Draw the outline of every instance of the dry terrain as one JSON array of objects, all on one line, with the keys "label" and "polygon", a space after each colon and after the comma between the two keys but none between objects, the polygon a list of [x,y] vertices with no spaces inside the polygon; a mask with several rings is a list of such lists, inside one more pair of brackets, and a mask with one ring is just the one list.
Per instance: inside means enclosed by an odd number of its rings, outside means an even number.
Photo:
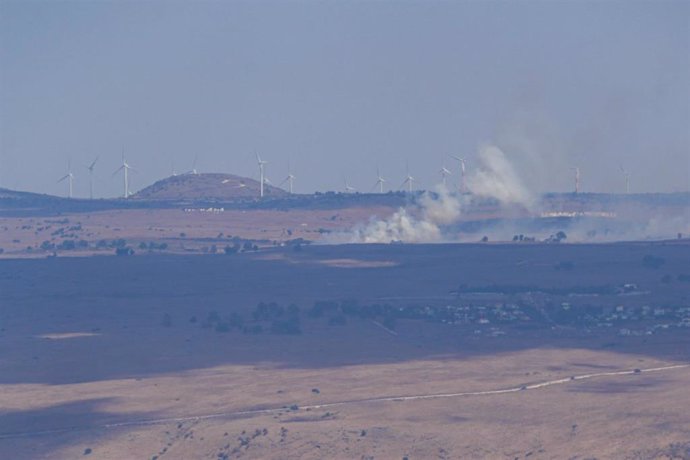
[{"label": "dry terrain", "polygon": [[[98,243],[122,239],[137,252],[141,243],[167,244],[166,252],[181,253],[208,252],[214,245],[219,252],[226,246],[233,244],[233,237],[257,241],[263,246],[300,238],[311,241],[319,240],[328,232],[346,231],[359,223],[367,221],[371,216],[385,217],[394,212],[393,208],[383,206],[377,207],[312,210],[305,209],[273,210],[243,210],[201,207],[197,206],[178,209],[144,209],[110,210],[86,213],[64,214],[52,217],[33,216],[29,217],[0,217],[0,258],[33,257],[43,257],[56,251],[61,255],[113,254],[113,249],[109,246],[98,247]],[[89,247],[64,250],[52,248],[46,251],[40,247],[46,242],[58,247],[64,240],[84,241]]]},{"label": "dry terrain", "polygon": [[[690,245],[678,244],[562,245],[431,245],[311,246],[298,251],[286,248],[231,255],[62,258],[0,260],[0,458],[186,459],[191,458],[652,458],[687,458],[690,447],[690,367],[689,329],[670,328],[645,336],[621,336],[613,330],[558,327],[542,324],[505,326],[503,335],[477,334],[477,326],[402,319],[391,329],[378,318],[349,318],[342,324],[308,314],[315,301],[355,299],[364,304],[443,306],[454,301],[458,284],[534,284],[556,286],[635,283],[645,289],[646,302],[658,298],[678,306],[688,306],[688,284],[660,282],[662,274],[687,272]],[[301,334],[224,330],[209,318],[242,316],[248,325],[260,301],[300,307]],[[666,261],[661,269],[646,268],[639,260],[650,254]],[[553,263],[560,260],[576,261],[573,271],[554,270]]]}]

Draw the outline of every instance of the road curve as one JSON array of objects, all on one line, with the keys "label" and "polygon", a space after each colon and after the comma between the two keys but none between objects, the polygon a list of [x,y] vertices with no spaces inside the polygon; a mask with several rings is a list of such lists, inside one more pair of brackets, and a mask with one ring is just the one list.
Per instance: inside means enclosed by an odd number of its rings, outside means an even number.
[{"label": "road curve", "polygon": [[[400,396],[391,396],[339,401],[328,403],[299,406],[298,411],[331,408],[381,402],[400,402],[432,399],[495,395],[542,389],[547,387],[591,379],[659,372],[671,371],[690,367],[690,364],[677,364],[666,366],[642,369],[626,370],[574,375],[570,377],[501,389],[451,393],[440,393]],[[87,431],[92,430],[186,422],[194,422],[212,419],[233,418],[269,414],[291,410],[284,406],[275,408],[259,409],[254,409],[178,417],[136,420],[129,420],[120,422],[77,427],[71,427],[58,429],[26,432],[0,433],[0,440],[15,438],[57,434],[79,431]]]}]

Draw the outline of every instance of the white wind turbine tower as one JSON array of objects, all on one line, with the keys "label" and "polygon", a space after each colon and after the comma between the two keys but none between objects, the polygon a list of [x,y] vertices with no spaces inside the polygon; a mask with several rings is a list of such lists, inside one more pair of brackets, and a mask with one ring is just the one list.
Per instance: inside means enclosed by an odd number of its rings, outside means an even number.
[{"label": "white wind turbine tower", "polygon": [[446,180],[447,178],[451,173],[451,171],[446,168],[445,165],[439,170],[439,172],[441,175],[442,184],[445,188],[446,184]]},{"label": "white wind turbine tower", "polygon": [[73,180],[74,176],[71,170],[71,163],[72,162],[68,161],[68,171],[66,175],[61,178],[57,181],[59,183],[65,180],[68,180],[69,188],[68,194],[68,198],[72,198],[73,196]]},{"label": "white wind turbine tower", "polygon": [[410,175],[409,169],[409,165],[407,168],[407,172],[406,177],[402,184],[401,188],[404,188],[406,185],[408,193],[412,193],[412,189],[413,183],[416,179],[414,177]]},{"label": "white wind turbine tower", "polygon": [[580,192],[580,168],[578,167],[573,167],[571,168],[575,173],[575,192],[576,194]]},{"label": "white wind turbine tower", "polygon": [[452,155],[452,159],[453,158],[459,162],[460,168],[460,177],[461,181],[460,186],[460,192],[462,193],[466,193],[467,191],[466,178],[466,162],[465,158],[463,158],[456,156]]},{"label": "white wind turbine tower", "polygon": [[295,178],[296,178],[291,172],[290,162],[288,160],[288,174],[286,178],[278,185],[281,186],[286,182],[288,182],[289,188],[289,193],[292,194],[293,192],[293,183]]},{"label": "white wind turbine tower", "polygon": [[199,174],[196,168],[196,166],[198,158],[198,154],[195,154],[195,156],[193,162],[192,169],[185,174],[197,175]]},{"label": "white wind turbine tower", "polygon": [[351,193],[356,191],[356,189],[354,187],[350,186],[346,178],[344,181],[345,185],[343,190],[347,193]]},{"label": "white wind turbine tower", "polygon": [[620,170],[623,174],[625,179],[625,193],[629,195],[630,189],[630,173],[621,166],[620,165]]},{"label": "white wind turbine tower", "polygon": [[259,168],[260,176],[260,197],[263,198],[264,196],[264,184],[267,183],[267,179],[265,177],[265,167],[268,162],[261,159],[257,152],[256,156]]},{"label": "white wind turbine tower", "polygon": [[95,165],[100,157],[97,156],[93,161],[87,168],[89,172],[89,192],[90,199],[93,199],[93,174]]},{"label": "white wind turbine tower", "polygon": [[114,176],[121,171],[123,171],[124,187],[124,198],[128,198],[130,196],[129,187],[128,176],[129,170],[135,170],[126,162],[123,151],[122,160],[122,165],[113,173],[113,177]]},{"label": "white wind turbine tower", "polygon": [[381,175],[380,172],[379,168],[377,168],[377,179],[375,184],[374,185],[373,189],[375,189],[378,185],[379,189],[379,193],[383,194],[383,186],[386,181]]}]

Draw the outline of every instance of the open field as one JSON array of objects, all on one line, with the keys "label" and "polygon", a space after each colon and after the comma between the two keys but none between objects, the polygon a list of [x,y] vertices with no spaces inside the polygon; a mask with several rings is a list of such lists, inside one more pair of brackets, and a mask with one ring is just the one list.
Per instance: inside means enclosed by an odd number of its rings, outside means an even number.
[{"label": "open field", "polygon": [[[573,289],[579,286],[636,284],[636,295],[601,296],[604,302],[689,307],[690,288],[676,277],[686,272],[690,249],[687,244],[640,243],[599,245],[413,245],[313,246],[297,251],[287,247],[235,255],[62,258],[0,261],[0,408],[0,458],[106,458],[512,458],[668,458],[672,453],[688,456],[690,380],[690,339],[687,328],[673,326],[650,335],[624,336],[615,327],[569,327],[547,317],[526,322],[481,324],[399,318],[392,326],[384,317],[349,316],[340,324],[332,312],[316,316],[313,302],[357,300],[360,305],[424,305],[433,308],[461,302],[457,286],[532,285],[545,289]],[[257,315],[259,302],[298,305],[300,334],[281,333]],[[641,263],[646,255],[665,261],[656,269]],[[220,325],[242,317],[245,330]],[[573,269],[554,270],[554,262],[573,261]],[[673,275],[673,282],[661,281],[665,274]],[[666,319],[640,319],[644,324]],[[260,333],[251,327],[263,323]],[[492,335],[498,325],[503,333]]]},{"label": "open field", "polygon": [[[63,255],[113,254],[111,247],[98,247],[99,241],[108,242],[121,239],[138,251],[141,243],[165,243],[167,252],[179,253],[208,251],[214,245],[220,252],[227,245],[233,245],[233,237],[261,242],[265,245],[300,238],[311,241],[320,239],[325,232],[344,231],[361,222],[365,222],[372,216],[386,217],[394,211],[392,207],[349,208],[332,210],[246,210],[194,207],[179,209],[141,209],[113,210],[76,214],[65,214],[54,217],[0,217],[0,246],[3,250],[0,257],[44,257],[56,248],[46,251],[40,248],[46,242],[55,246],[66,240],[78,242],[75,250],[59,251]],[[89,247],[79,248],[78,241],[83,241]]]}]

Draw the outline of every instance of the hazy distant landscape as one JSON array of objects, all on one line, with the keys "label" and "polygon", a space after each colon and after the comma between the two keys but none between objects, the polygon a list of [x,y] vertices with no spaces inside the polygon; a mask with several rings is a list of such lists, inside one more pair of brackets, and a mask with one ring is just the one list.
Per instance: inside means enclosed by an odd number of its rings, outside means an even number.
[{"label": "hazy distant landscape", "polygon": [[0,0],[0,460],[228,460],[232,459],[421,460],[441,459],[570,460],[690,460],[690,53],[688,1],[419,1],[297,2]]},{"label": "hazy distant landscape", "polygon": [[[15,458],[217,458],[561,458],[566,451],[569,458],[685,458],[690,456],[690,418],[685,410],[690,373],[690,259],[689,194],[613,194],[551,193],[517,203],[499,194],[462,193],[442,187],[430,192],[288,194],[278,188],[262,198],[253,179],[221,174],[188,174],[167,178],[126,199],[73,199],[5,190],[0,195],[0,345],[5,352],[0,360],[0,454]],[[222,186],[225,180],[244,185],[239,194]]]}]

